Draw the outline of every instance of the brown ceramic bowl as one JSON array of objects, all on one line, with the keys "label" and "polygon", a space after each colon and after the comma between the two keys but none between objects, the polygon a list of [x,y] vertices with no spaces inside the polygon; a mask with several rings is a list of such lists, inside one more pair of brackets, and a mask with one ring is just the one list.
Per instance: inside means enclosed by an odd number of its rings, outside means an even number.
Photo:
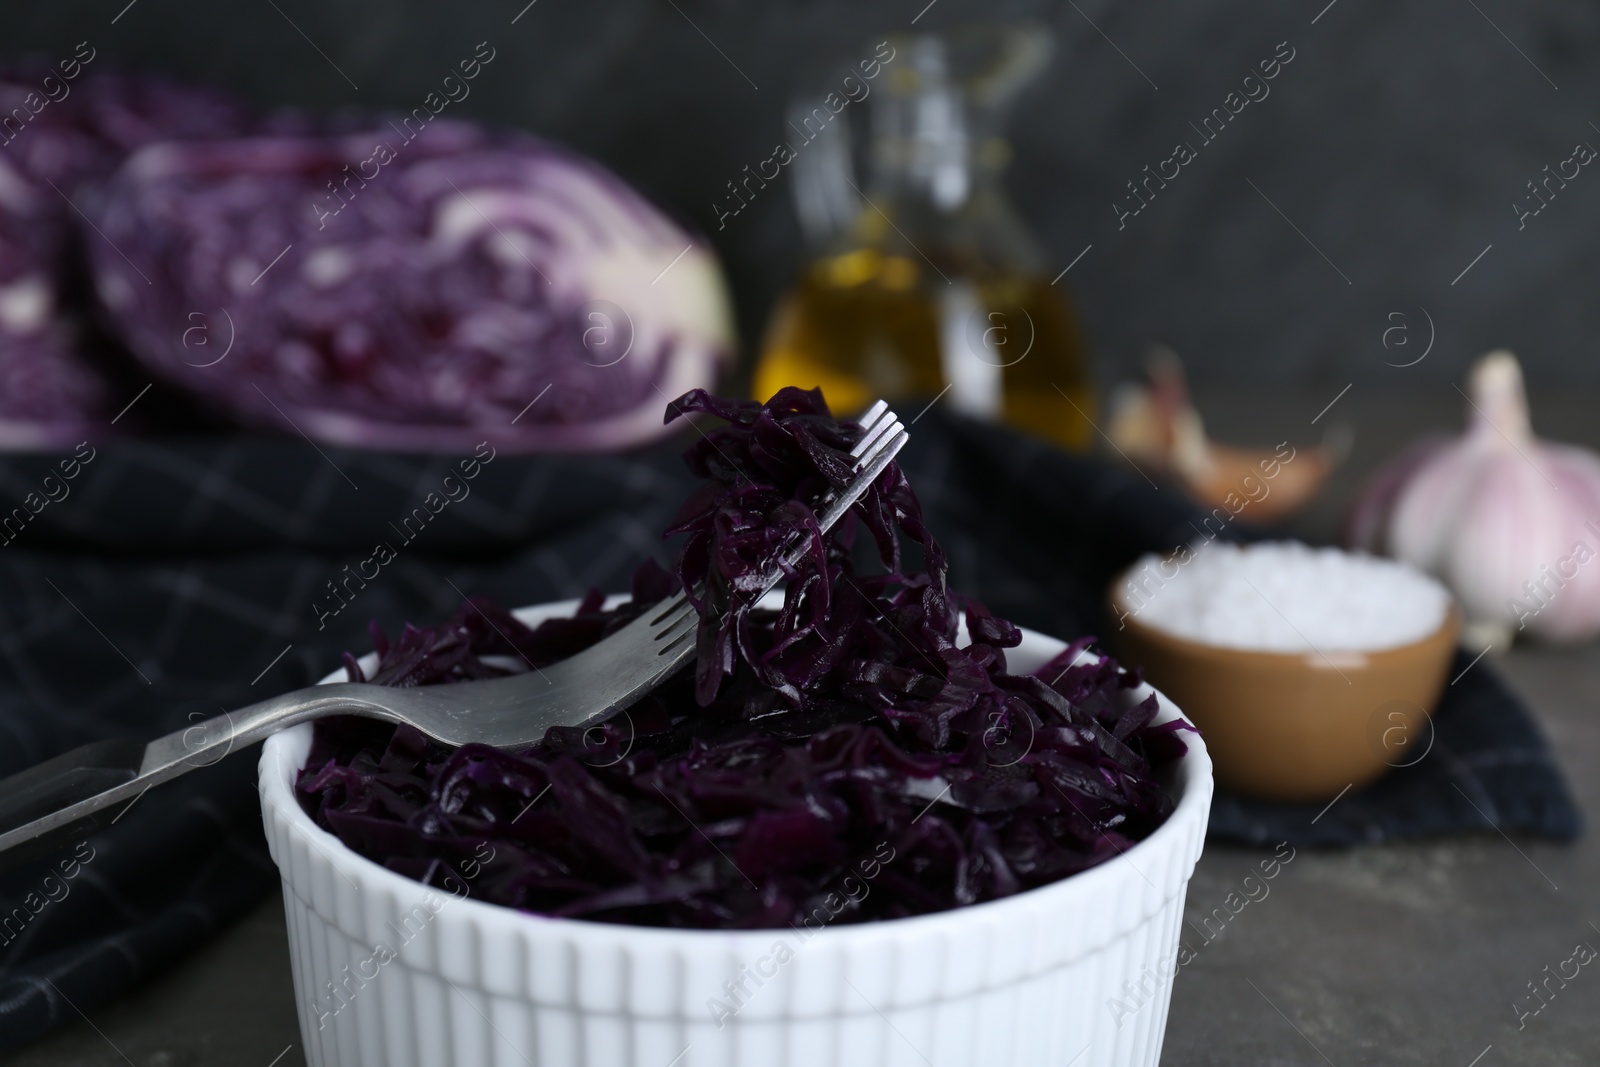
[{"label": "brown ceramic bowl", "polygon": [[1276,800],[1311,801],[1330,799],[1349,786],[1360,786],[1392,767],[1407,766],[1422,758],[1433,740],[1429,718],[1443,690],[1461,626],[1460,610],[1454,605],[1440,629],[1416,643],[1372,652],[1257,652],[1204,644],[1156,630],[1127,611],[1118,591],[1126,585],[1126,573],[1113,582],[1110,594],[1113,619],[1120,617],[1122,628],[1111,633],[1111,644],[1123,664],[1143,666],[1147,679],[1176,703],[1201,731],[1213,760],[1217,785],[1237,792]]}]

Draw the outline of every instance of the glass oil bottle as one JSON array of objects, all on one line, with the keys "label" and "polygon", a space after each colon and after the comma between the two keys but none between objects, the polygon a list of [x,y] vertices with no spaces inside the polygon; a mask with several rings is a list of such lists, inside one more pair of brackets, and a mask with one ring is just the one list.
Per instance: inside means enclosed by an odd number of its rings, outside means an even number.
[{"label": "glass oil bottle", "polygon": [[[1093,438],[1094,399],[1086,351],[1071,302],[1010,207],[999,179],[1010,149],[998,132],[1002,110],[1049,56],[1049,39],[1041,29],[988,27],[954,33],[891,38],[896,53],[866,101],[870,132],[857,152],[845,112],[796,151],[796,199],[803,225],[817,252],[775,312],[753,380],[754,393],[765,399],[783,385],[820,386],[837,415],[855,414],[880,396],[905,407],[938,399],[962,413],[1005,423],[1082,452]],[[816,115],[804,100],[790,110],[797,119]],[[803,138],[818,123],[790,126]],[[852,166],[852,153],[866,157],[863,167]]]}]

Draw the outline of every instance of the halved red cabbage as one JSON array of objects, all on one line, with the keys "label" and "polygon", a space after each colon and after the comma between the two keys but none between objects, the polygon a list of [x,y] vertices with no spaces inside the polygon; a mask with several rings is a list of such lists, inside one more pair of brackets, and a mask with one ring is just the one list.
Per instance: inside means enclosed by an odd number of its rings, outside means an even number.
[{"label": "halved red cabbage", "polygon": [[119,333],[149,368],[247,422],[345,444],[388,448],[467,449],[485,438],[510,449],[614,449],[661,436],[660,404],[689,388],[710,384],[734,347],[726,296],[714,255],[606,169],[532,136],[491,132],[459,121],[405,119],[329,134],[289,132],[217,143],[155,145],[134,156],[112,182],[96,220],[112,244],[92,245],[95,286]]},{"label": "halved red cabbage", "polygon": [[86,438],[103,436],[112,414],[110,390],[98,373],[81,355],[82,324],[62,308],[59,220],[48,218],[38,202],[55,193],[31,186],[0,156],[0,449],[42,449],[67,447]]},{"label": "halved red cabbage", "polygon": [[115,396],[89,350],[96,344],[86,319],[88,307],[77,251],[79,240],[102,241],[77,213],[92,207],[95,185],[109,176],[132,150],[155,139],[205,137],[237,133],[243,122],[240,110],[214,94],[150,77],[91,70],[74,58],[57,69],[38,63],[13,64],[0,73],[0,448],[56,448],[108,432],[110,420],[129,397]]},{"label": "halved red cabbage", "polygon": [[[545,914],[670,927],[759,928],[910,916],[998,898],[1062,878],[1110,858],[1153,831],[1173,809],[1160,777],[1185,750],[1177,721],[1154,727],[1157,700],[1135,695],[1139,679],[1105,658],[1075,663],[1091,639],[1081,638],[1034,675],[1009,674],[1004,651],[1021,640],[1017,628],[947,591],[944,558],[901,471],[892,465],[835,531],[818,537],[813,509],[845,476],[859,426],[832,420],[819,392],[785,389],[765,405],[690,393],[668,412],[705,412],[730,420],[691,447],[685,458],[707,484],[685,504],[675,528],[688,532],[673,576],[648,562],[635,574],[632,602],[608,612],[595,592],[574,613],[529,629],[492,601],[476,597],[441,627],[407,628],[393,645],[374,624],[380,685],[441,684],[505,672],[497,663],[548,665],[596,641],[687,581],[705,581],[698,664],[599,729],[552,729],[537,746],[514,754],[475,744],[448,750],[413,730],[350,718],[322,720],[296,789],[307,812],[354,850],[402,874],[491,902]],[[790,575],[781,611],[757,610],[741,595],[753,575],[797,536],[813,550]],[[864,572],[851,549],[857,525],[871,533],[883,571]],[[921,547],[919,567],[901,557],[903,536]],[[963,609],[972,643],[957,648],[957,615]],[[349,676],[361,680],[360,665],[346,656]]]}]

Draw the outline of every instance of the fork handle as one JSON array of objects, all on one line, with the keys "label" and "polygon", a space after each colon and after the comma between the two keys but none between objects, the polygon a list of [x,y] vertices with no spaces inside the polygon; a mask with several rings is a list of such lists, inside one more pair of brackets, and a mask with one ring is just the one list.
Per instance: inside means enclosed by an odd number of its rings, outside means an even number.
[{"label": "fork handle", "polygon": [[377,707],[370,697],[383,691],[368,685],[334,685],[293,691],[192,725],[145,744],[134,740],[103,740],[89,743],[0,781],[0,858],[6,864],[44,853],[119,820],[145,790],[187,772],[210,765],[280,729],[329,714],[354,713],[393,719],[390,715],[373,715]]},{"label": "fork handle", "polygon": [[[99,824],[93,814],[121,799],[127,786],[136,781],[145,745],[131,740],[103,740],[87,744],[0,781],[0,839],[8,864],[51,850],[95,828]],[[83,807],[88,802],[84,815],[59,816]]]}]

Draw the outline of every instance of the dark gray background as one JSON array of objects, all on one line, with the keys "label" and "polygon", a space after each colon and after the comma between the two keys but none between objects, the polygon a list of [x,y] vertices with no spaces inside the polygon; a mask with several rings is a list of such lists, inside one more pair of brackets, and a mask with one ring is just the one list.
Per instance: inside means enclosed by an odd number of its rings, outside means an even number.
[{"label": "dark gray background", "polygon": [[[1597,225],[1600,221],[1600,175],[1587,168],[1521,233],[1511,205],[1534,177],[1586,140],[1599,147],[1600,5],[1572,0],[1527,5],[1503,0],[1358,0],[1224,3],[1166,0],[1145,3],[937,0],[918,28],[1024,15],[1044,21],[1058,37],[1056,62],[1016,109],[1011,184],[1019,208],[1060,267],[1093,245],[1067,278],[1080,304],[1104,382],[1131,373],[1151,340],[1171,342],[1205,382],[1367,384],[1458,380],[1467,362],[1491,346],[1513,346],[1536,384],[1600,383]],[[226,87],[262,104],[412,108],[484,39],[499,53],[452,115],[480,117],[545,133],[597,156],[698,229],[715,230],[712,201],[742,166],[769,155],[801,66],[820,52],[851,56],[889,31],[907,29],[928,0],[740,3],[716,0],[539,0],[512,25],[527,0],[228,0],[135,0],[7,5],[3,50],[62,58],[85,38],[106,57]],[[785,176],[714,237],[734,284],[746,350],[753,350],[772,300],[791,277],[802,251]],[[1297,51],[1263,102],[1251,105],[1140,215],[1119,232],[1111,203],[1143,166],[1157,161],[1283,40]],[[1437,344],[1420,365],[1391,369],[1420,355],[1429,334],[1422,308],[1437,326]],[[1491,243],[1493,247],[1455,286],[1450,283]]]}]

